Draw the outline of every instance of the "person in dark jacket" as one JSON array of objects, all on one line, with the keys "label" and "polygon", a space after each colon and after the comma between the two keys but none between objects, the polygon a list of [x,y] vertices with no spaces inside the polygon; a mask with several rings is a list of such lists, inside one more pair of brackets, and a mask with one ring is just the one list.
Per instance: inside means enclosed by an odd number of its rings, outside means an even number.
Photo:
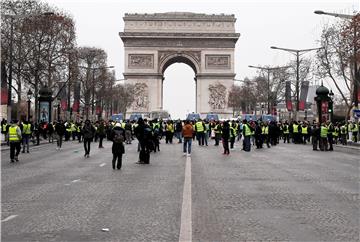
[{"label": "person in dark jacket", "polygon": [[56,123],[55,127],[55,131],[57,135],[57,149],[61,149],[63,138],[64,134],[65,136],[66,129],[64,124],[62,120],[60,120]]},{"label": "person in dark jacket", "polygon": [[98,148],[104,148],[103,145],[103,139],[104,139],[106,135],[105,124],[104,126],[104,121],[101,120],[97,129],[96,132],[98,136],[99,140],[99,144]]},{"label": "person in dark jacket", "polygon": [[[120,123],[116,123],[116,124],[112,130],[109,137],[112,142],[113,142],[112,147],[112,152],[113,156],[112,163],[112,168],[115,169],[115,164],[117,168],[117,169],[121,169],[122,165],[122,156],[125,152],[125,150],[123,142],[125,139],[125,130],[121,127]],[[117,165],[116,163],[117,160]]]},{"label": "person in dark jacket", "polygon": [[146,124],[142,118],[139,118],[138,122],[138,126],[136,127],[134,131],[135,135],[139,142],[140,146],[139,161],[136,163],[141,164],[148,164],[150,161],[150,155],[149,142],[150,144],[152,140],[151,130],[150,126]]},{"label": "person in dark jacket", "polygon": [[85,157],[89,158],[90,150],[90,145],[94,137],[95,132],[95,128],[94,127],[91,123],[90,120],[87,119],[85,122],[84,126],[82,130],[83,138],[84,136],[84,148],[85,152],[84,157]]},{"label": "person in dark jacket", "polygon": [[230,153],[229,146],[230,130],[230,126],[228,121],[226,121],[223,123],[222,132],[222,139],[224,151],[223,154],[225,155],[229,155]]}]

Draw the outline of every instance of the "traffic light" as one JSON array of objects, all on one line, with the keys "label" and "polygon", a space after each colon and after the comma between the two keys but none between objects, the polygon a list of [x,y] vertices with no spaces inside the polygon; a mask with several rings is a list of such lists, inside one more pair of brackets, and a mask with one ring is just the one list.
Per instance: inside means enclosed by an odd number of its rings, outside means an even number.
[{"label": "traffic light", "polygon": [[328,104],[328,113],[332,113],[333,111],[333,104],[334,103],[330,102]]}]

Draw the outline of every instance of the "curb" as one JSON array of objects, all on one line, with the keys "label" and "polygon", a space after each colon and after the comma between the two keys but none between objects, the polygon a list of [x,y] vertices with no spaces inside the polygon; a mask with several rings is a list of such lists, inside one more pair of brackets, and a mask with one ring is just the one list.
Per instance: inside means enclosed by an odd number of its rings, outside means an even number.
[{"label": "curb", "polygon": [[347,145],[349,146],[338,145],[334,145],[334,150],[341,152],[353,154],[358,154],[359,156],[360,152],[360,147],[356,146],[351,146]]}]

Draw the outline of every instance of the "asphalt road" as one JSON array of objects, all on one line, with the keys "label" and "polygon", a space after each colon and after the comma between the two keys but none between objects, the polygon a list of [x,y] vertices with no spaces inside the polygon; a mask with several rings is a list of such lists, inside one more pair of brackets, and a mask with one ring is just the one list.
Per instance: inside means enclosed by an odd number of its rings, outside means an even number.
[{"label": "asphalt road", "polygon": [[44,145],[32,148],[30,154],[20,154],[20,163],[9,163],[9,151],[2,151],[1,156],[2,171],[1,178],[2,191],[1,236],[2,241],[178,241],[182,239],[196,241],[359,241],[360,210],[359,185],[359,155],[340,152],[314,152],[309,145],[282,144],[269,149],[255,150],[249,153],[241,151],[238,144],[229,156],[222,155],[222,149],[211,144],[207,147],[199,147],[193,142],[193,152],[190,159],[183,156],[180,144],[161,144],[161,152],[151,155],[151,165],[139,165],[134,163],[138,160],[137,144],[127,145],[121,171],[113,170],[111,166],[111,143],[105,142],[105,149],[97,149],[97,143],[92,143],[90,158],[84,158],[83,146],[77,142],[65,142],[61,151],[56,150],[54,145]]}]

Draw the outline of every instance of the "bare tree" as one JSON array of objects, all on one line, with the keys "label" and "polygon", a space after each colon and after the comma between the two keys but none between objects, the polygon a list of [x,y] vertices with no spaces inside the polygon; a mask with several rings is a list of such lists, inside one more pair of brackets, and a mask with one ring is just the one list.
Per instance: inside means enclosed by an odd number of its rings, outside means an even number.
[{"label": "bare tree", "polygon": [[[38,113],[38,92],[41,86],[46,85],[53,89],[57,84],[57,82],[62,80],[63,73],[70,73],[70,61],[69,54],[75,46],[75,33],[73,19],[66,14],[47,4],[34,0],[17,0],[13,1],[9,0],[5,0],[1,2],[1,11],[4,24],[1,31],[2,37],[1,42],[2,50],[9,49],[11,39],[13,44],[12,58],[14,78],[14,83],[13,88],[18,97],[18,104],[22,98],[22,94],[27,93],[22,91],[23,87],[27,87],[34,90],[35,100],[35,121]],[[10,56],[10,52],[6,51],[2,54],[2,58],[8,63]],[[14,31],[12,37],[10,33],[12,23]],[[41,13],[54,13],[51,15],[45,15]],[[9,68],[9,63],[7,65],[7,71]]]},{"label": "bare tree", "polygon": [[317,73],[320,78],[329,78],[333,83],[340,94],[347,109],[346,120],[349,116],[357,95],[350,95],[353,91],[354,83],[353,83],[356,79],[356,75],[359,76],[358,71],[354,67],[356,62],[359,63],[360,57],[360,16],[358,13],[351,21],[343,20],[337,22],[333,24],[324,26],[321,36],[320,42],[323,49],[317,53]]},{"label": "bare tree", "polygon": [[114,89],[114,93],[116,96],[116,98],[114,100],[114,107],[115,105],[117,111],[123,113],[124,117],[126,117],[126,113],[128,108],[132,105],[135,99],[135,85],[129,84],[123,84],[121,85],[117,85]]}]

